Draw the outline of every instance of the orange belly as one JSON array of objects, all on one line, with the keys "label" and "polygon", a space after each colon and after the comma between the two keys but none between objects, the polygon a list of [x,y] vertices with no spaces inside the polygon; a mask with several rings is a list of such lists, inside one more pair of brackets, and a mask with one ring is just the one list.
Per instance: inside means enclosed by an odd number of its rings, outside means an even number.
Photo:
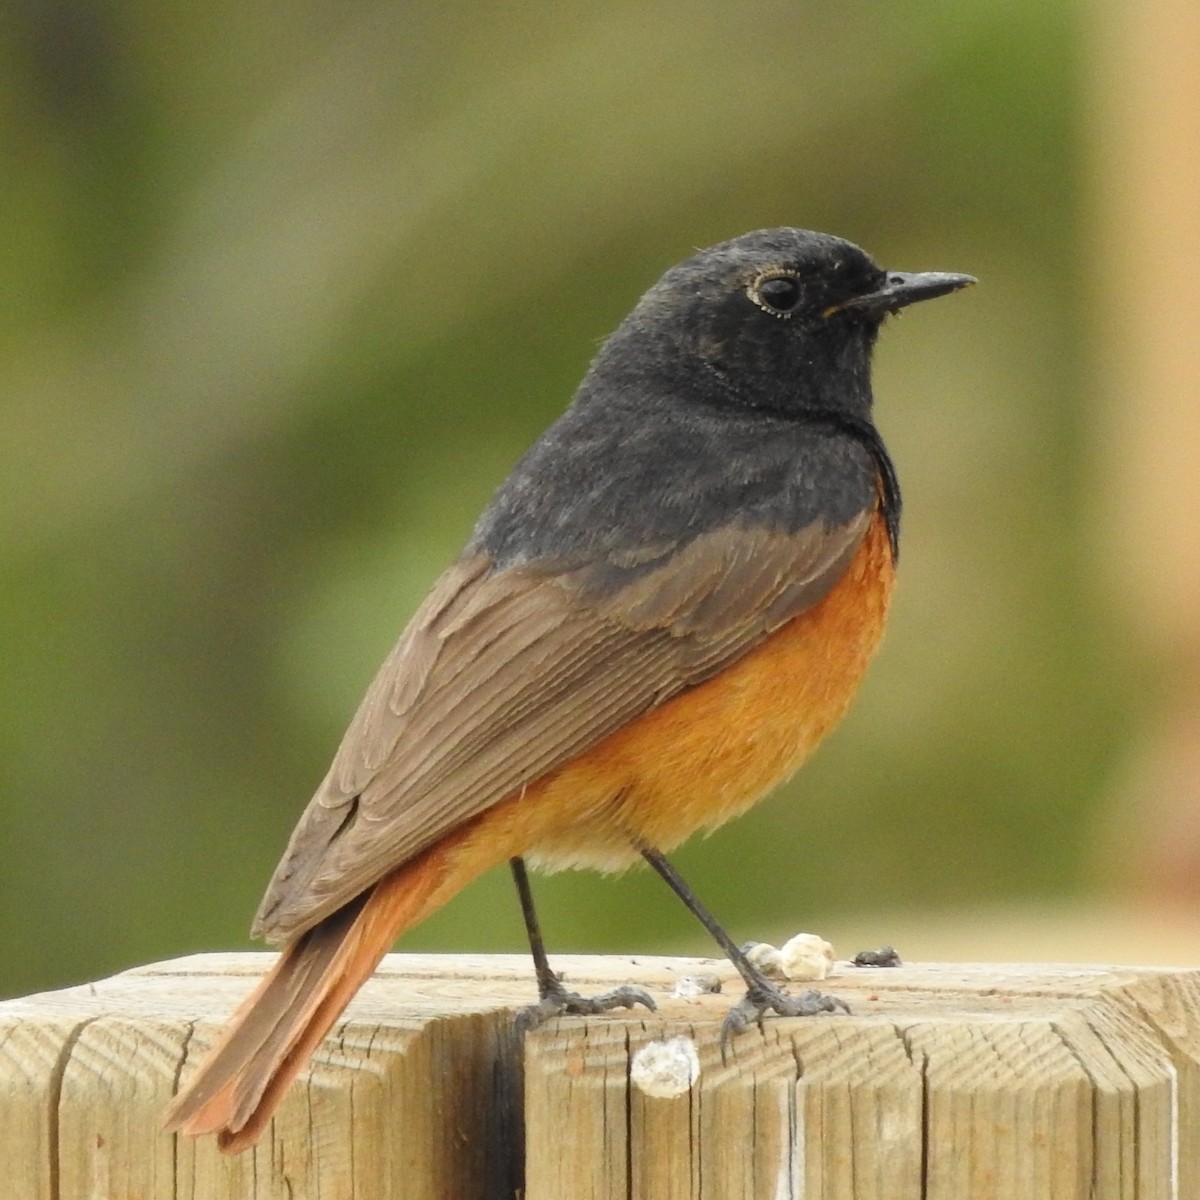
[{"label": "orange belly", "polygon": [[487,814],[480,820],[494,851],[502,845],[506,856],[525,855],[535,866],[553,870],[576,866],[605,870],[620,869],[639,858],[634,842],[669,850],[700,829],[715,827],[744,811],[795,770],[843,715],[881,638],[894,574],[884,521],[876,517],[847,573],[821,602],[780,629],[769,640],[712,679],[661,705]]}]

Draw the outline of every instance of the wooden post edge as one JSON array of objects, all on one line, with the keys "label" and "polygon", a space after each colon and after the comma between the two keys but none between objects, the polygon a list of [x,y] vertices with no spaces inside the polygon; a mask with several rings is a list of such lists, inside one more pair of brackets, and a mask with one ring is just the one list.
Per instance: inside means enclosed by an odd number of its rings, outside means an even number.
[{"label": "wooden post edge", "polygon": [[[554,961],[571,988],[588,993],[631,982],[650,990],[659,1009],[555,1020],[519,1042],[512,1013],[535,997],[526,956],[389,955],[293,1088],[259,1147],[231,1159],[211,1144],[161,1133],[161,1110],[271,955],[201,955],[142,967],[96,983],[0,1003],[0,1173],[6,1193],[31,1200],[158,1198],[173,1200],[310,1197],[562,1200],[573,1197],[802,1197],[855,1200],[1092,1200],[1200,1196],[1200,970],[1039,965],[926,964],[860,969],[841,962],[824,988],[848,1001],[851,1014],[768,1021],[720,1048],[720,1021],[742,988],[730,966],[709,959],[561,957]],[[645,1046],[674,1039],[683,1074],[664,1093],[631,1067]],[[678,995],[678,980],[707,972],[721,978],[724,994]]]}]

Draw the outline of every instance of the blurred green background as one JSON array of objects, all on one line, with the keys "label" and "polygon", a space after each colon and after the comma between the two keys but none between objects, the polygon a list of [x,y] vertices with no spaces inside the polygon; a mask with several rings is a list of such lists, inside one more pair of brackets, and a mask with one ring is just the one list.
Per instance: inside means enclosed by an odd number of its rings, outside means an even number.
[{"label": "blurred green background", "polygon": [[[238,947],[271,869],[375,667],[514,459],[566,403],[598,342],[665,268],[698,247],[763,225],[794,224],[848,236],[890,268],[970,271],[981,286],[888,325],[877,358],[878,419],[905,484],[904,556],[889,635],[849,720],[791,786],[737,823],[678,852],[677,864],[740,938],[860,914],[919,913],[1014,899],[1060,899],[1084,890],[1099,790],[1130,730],[1119,657],[1086,560],[1081,313],[1079,43],[1073,6],[1034,0],[546,6],[410,3],[156,5],[125,0],[18,0],[0,17],[0,406],[0,995],[34,990],[197,949]],[[577,874],[542,880],[538,892],[553,949],[705,949],[702,934],[656,880],[641,871],[618,881]],[[402,949],[520,949],[523,938],[507,875],[495,872],[406,939]]]}]

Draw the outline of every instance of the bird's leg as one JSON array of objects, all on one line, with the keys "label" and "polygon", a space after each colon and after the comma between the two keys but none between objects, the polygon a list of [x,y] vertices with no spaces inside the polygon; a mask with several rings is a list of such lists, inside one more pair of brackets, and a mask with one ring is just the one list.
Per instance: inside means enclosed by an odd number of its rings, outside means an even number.
[{"label": "bird's leg", "polygon": [[639,852],[696,917],[720,946],[743,978],[747,986],[746,995],[728,1013],[722,1026],[721,1039],[723,1051],[731,1037],[755,1023],[760,1025],[765,1014],[770,1010],[784,1016],[807,1016],[823,1012],[850,1011],[844,1001],[812,989],[795,996],[789,995],[757,970],[664,856],[653,847],[641,846]]},{"label": "bird's leg", "polygon": [[515,857],[509,861],[518,893],[535,969],[540,1002],[522,1009],[517,1018],[518,1028],[523,1031],[533,1029],[548,1019],[565,1013],[580,1015],[599,1013],[620,1007],[631,1007],[640,1004],[653,1011],[657,1006],[648,993],[634,986],[624,986],[594,997],[584,997],[567,990],[549,965],[534,905],[526,867],[523,858]]}]

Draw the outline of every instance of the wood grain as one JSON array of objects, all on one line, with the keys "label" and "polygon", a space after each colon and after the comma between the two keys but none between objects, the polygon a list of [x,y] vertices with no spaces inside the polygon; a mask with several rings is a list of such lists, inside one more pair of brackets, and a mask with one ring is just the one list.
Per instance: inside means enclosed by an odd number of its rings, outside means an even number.
[{"label": "wood grain", "polygon": [[[271,956],[204,955],[152,965],[92,984],[0,1004],[0,1167],[3,1194],[38,1200],[450,1200],[513,1197],[523,1183],[525,1200],[732,1200],[742,1197],[820,1200],[1163,1200],[1200,1196],[1200,972],[1180,969],[917,964],[891,970],[840,967],[828,987],[848,1000],[853,1015],[768,1022],[736,1039],[723,1062],[717,1039],[720,1018],[739,990],[729,967],[706,959],[556,958],[570,985],[586,993],[632,980],[656,994],[659,1013],[556,1020],[527,1037],[523,1059],[510,1011],[534,997],[525,956],[389,956],[287,1098],[263,1143],[239,1158],[159,1131],[160,1110]],[[649,1097],[630,1083],[629,1060],[648,1041],[682,1035],[694,1039],[702,1069],[693,1087],[672,1098]],[[674,999],[675,980],[706,970],[725,980],[725,994]]]}]

